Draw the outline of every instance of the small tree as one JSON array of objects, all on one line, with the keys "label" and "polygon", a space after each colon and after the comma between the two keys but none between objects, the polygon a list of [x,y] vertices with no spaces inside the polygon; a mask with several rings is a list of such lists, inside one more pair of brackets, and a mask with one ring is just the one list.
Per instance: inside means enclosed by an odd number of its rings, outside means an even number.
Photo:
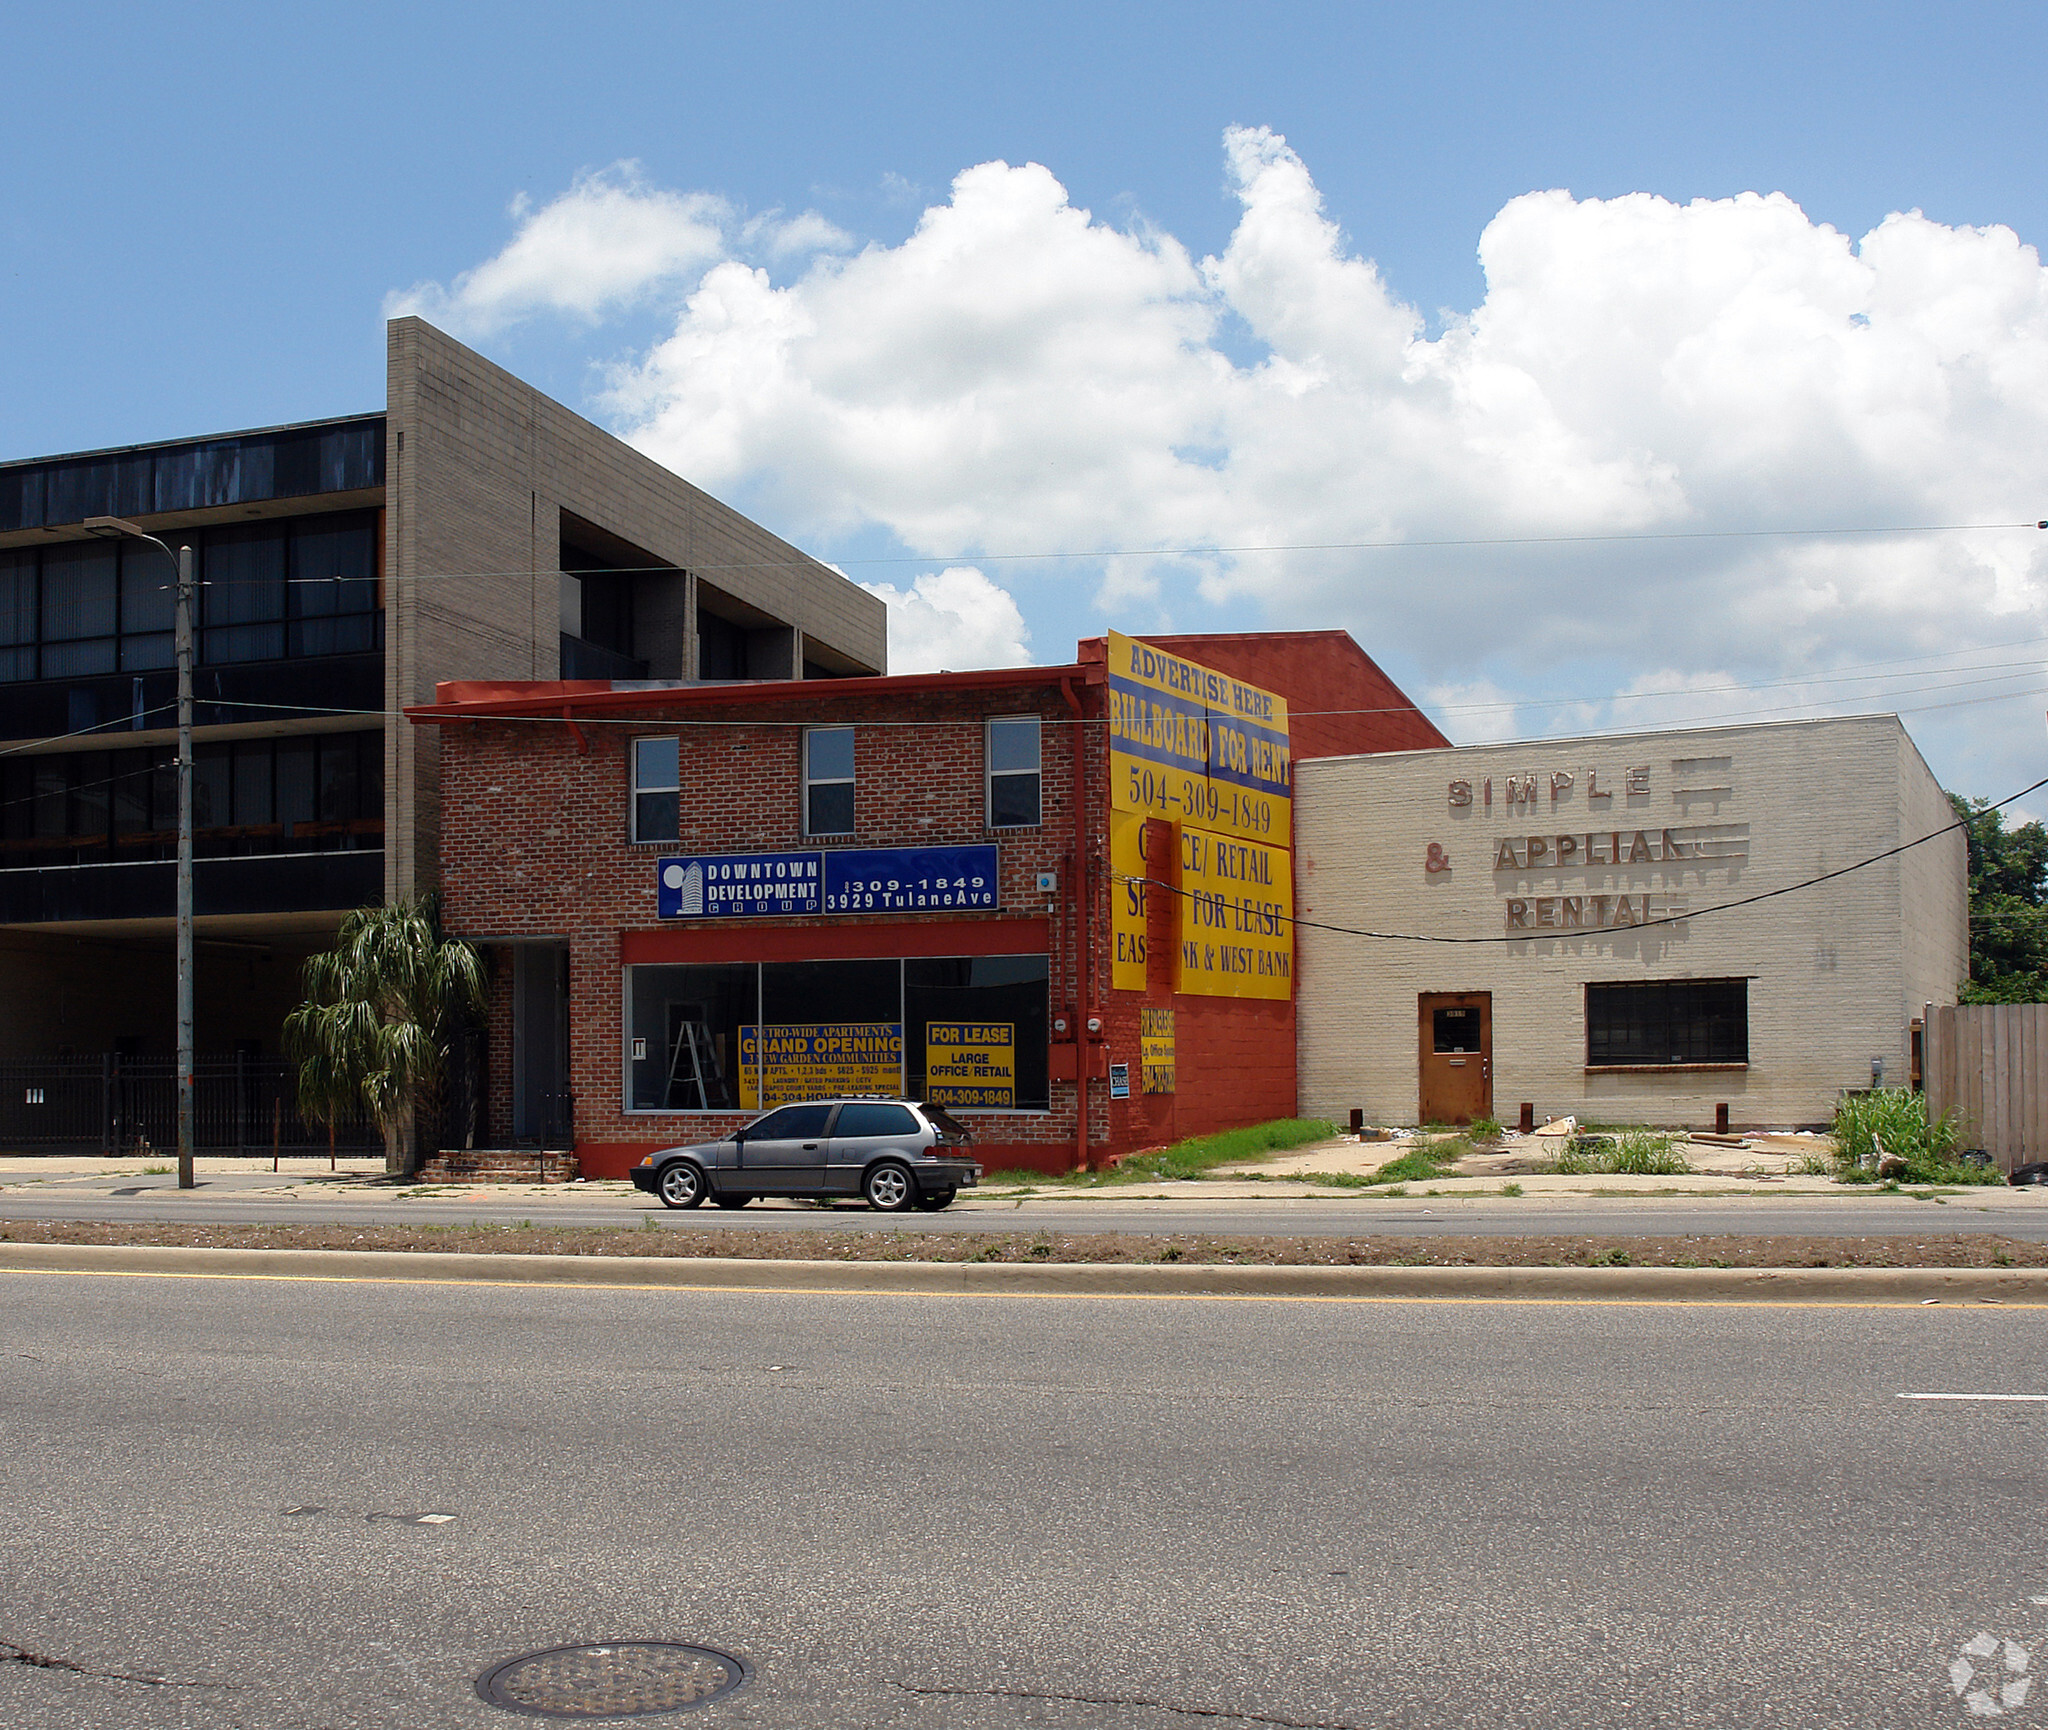
[{"label": "small tree", "polygon": [[1951,799],[1968,841],[1972,969],[1958,996],[1965,1003],[2031,1003],[2048,1001],[2048,834],[2037,821],[2006,828],[2003,813],[1979,798],[1967,800],[1952,794]]},{"label": "small tree", "polygon": [[414,1169],[417,1114],[439,1097],[453,1038],[483,1011],[485,994],[482,961],[471,944],[440,937],[436,900],[429,896],[358,909],[343,916],[333,949],[309,957],[301,973],[305,1000],[286,1017],[282,1032],[286,1053],[297,1063],[299,1108],[309,1119],[329,1125],[360,1109],[379,1123],[386,1141],[388,1173],[407,1176]]}]

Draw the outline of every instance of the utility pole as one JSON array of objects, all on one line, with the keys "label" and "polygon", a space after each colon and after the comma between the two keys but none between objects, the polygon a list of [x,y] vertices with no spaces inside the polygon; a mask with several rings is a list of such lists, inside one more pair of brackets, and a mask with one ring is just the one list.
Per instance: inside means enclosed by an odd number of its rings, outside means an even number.
[{"label": "utility pole", "polygon": [[193,754],[193,631],[192,627],[193,549],[188,542],[178,548],[175,608],[175,652],[177,669],[178,781],[178,827],[176,881],[176,921],[178,1116],[178,1188],[193,1189],[195,1029],[194,1007]]},{"label": "utility pole", "polygon": [[130,521],[112,517],[92,517],[84,525],[91,534],[107,538],[134,538],[157,546],[172,562],[176,571],[174,636],[177,677],[177,759],[178,815],[176,882],[176,993],[178,1188],[195,1187],[193,1158],[195,1057],[193,839],[193,775],[192,716],[194,552],[189,542],[176,550]]}]

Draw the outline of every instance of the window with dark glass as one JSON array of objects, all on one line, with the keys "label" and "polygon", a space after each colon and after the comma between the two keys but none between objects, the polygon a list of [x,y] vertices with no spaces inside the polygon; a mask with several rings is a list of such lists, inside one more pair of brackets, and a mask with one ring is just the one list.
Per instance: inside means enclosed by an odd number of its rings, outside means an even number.
[{"label": "window with dark glass", "polygon": [[822,1103],[805,1103],[785,1106],[747,1126],[748,1139],[769,1140],[798,1140],[822,1136],[831,1115],[831,1105]]},{"label": "window with dark glass", "polygon": [[0,552],[0,680],[33,679],[36,675],[37,611],[36,607],[38,558],[34,549]]},{"label": "window with dark glass", "polygon": [[843,1105],[833,1129],[834,1137],[853,1137],[910,1134],[918,1132],[920,1126],[915,1116],[903,1105],[880,1102],[858,1102]]},{"label": "window with dark glass", "polygon": [[634,739],[631,756],[633,777],[632,808],[633,839],[637,841],[674,842],[679,836],[679,740],[674,736]]},{"label": "window with dark glass", "polygon": [[1594,1067],[1744,1064],[1748,1062],[1747,979],[1694,979],[1586,985],[1587,1064]]},{"label": "window with dark glass", "polygon": [[925,1097],[929,1027],[933,1022],[1007,1025],[1011,1028],[1015,1066],[1014,1109],[1045,1110],[1050,1104],[1047,1053],[1049,1037],[1049,968],[1044,955],[956,958],[917,958],[904,961],[906,1092],[912,1098]]},{"label": "window with dark glass", "polygon": [[1481,1011],[1475,1006],[1459,1007],[1435,1007],[1432,1012],[1432,1051],[1437,1054],[1477,1053],[1480,1049]]},{"label": "window with dark glass", "polygon": [[[214,664],[373,652],[381,645],[374,516],[368,511],[183,532],[173,542],[195,546],[197,659]],[[166,669],[174,664],[175,564],[160,548],[138,541],[90,541],[0,553],[0,681],[79,678]]]},{"label": "window with dark glass", "polygon": [[209,532],[204,547],[201,605],[206,628],[202,638],[202,656],[209,664],[283,658],[287,601],[287,539],[281,525],[256,525]]},{"label": "window with dark glass", "polygon": [[803,737],[804,761],[805,833],[811,835],[853,834],[855,824],[855,733],[851,727],[806,729]]},{"label": "window with dark glass", "polygon": [[1035,826],[1041,822],[1041,723],[1037,716],[993,718],[987,722],[985,747],[988,823],[991,828]]},{"label": "window with dark glass", "polygon": [[45,548],[42,552],[42,677],[74,677],[113,672],[117,665],[118,548],[109,542],[91,542]]},{"label": "window with dark glass", "polygon": [[369,519],[353,516],[298,522],[290,538],[289,653],[294,657],[369,652],[376,648],[376,615],[375,534]]},{"label": "window with dark glass", "polygon": [[642,965],[629,968],[625,1019],[628,1044],[628,1107],[634,1110],[732,1110],[740,1107],[740,1028],[759,1022],[759,967],[754,963],[716,965]]},{"label": "window with dark glass", "polygon": [[[382,734],[373,731],[312,737],[202,743],[193,752],[194,851],[202,858],[379,847],[382,833]],[[174,856],[178,823],[178,787],[174,752],[166,747],[72,752],[36,757],[0,757],[0,868],[168,859]]]},{"label": "window with dark glass", "polygon": [[161,550],[146,543],[120,542],[120,664],[122,671],[141,671],[175,665],[176,566]]}]

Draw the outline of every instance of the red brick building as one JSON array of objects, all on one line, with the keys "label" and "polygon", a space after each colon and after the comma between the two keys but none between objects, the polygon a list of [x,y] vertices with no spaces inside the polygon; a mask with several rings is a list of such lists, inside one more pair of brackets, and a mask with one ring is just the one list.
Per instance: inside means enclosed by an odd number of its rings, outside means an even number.
[{"label": "red brick building", "polygon": [[[442,735],[441,881],[446,928],[494,951],[486,1139],[573,1145],[588,1176],[618,1176],[650,1149],[708,1137],[801,1092],[888,1092],[943,1099],[973,1130],[985,1165],[1057,1171],[1296,1109],[1294,1024],[1289,739],[1293,757],[1435,747],[1444,737],[1343,632],[1090,640],[1070,666],[812,681],[628,687],[593,681],[446,685],[410,718]],[[1260,774],[1279,798],[1259,801],[1258,828],[1230,830],[1238,792]],[[1217,775],[1201,825],[1161,819],[1193,809],[1211,749]],[[1111,667],[1113,645],[1156,670],[1149,686]],[[1154,758],[1161,773],[1146,809],[1130,809]],[[1232,873],[1257,880],[1243,895],[1216,891]],[[1233,723],[1268,698],[1277,718]],[[1252,756],[1231,782],[1231,739]],[[1262,936],[1228,941],[1248,917]]]}]

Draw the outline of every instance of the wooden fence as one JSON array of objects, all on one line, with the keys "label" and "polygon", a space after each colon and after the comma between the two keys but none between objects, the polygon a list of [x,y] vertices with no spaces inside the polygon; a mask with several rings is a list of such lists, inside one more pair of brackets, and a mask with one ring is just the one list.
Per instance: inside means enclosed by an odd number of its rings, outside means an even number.
[{"label": "wooden fence", "polygon": [[2034,1005],[1928,1005],[1924,1013],[1923,1072],[1929,1118],[1953,1111],[1962,1131],[1961,1147],[1987,1150],[2001,1171],[2010,1174],[2017,1166],[2048,1160],[2048,1004]]}]

